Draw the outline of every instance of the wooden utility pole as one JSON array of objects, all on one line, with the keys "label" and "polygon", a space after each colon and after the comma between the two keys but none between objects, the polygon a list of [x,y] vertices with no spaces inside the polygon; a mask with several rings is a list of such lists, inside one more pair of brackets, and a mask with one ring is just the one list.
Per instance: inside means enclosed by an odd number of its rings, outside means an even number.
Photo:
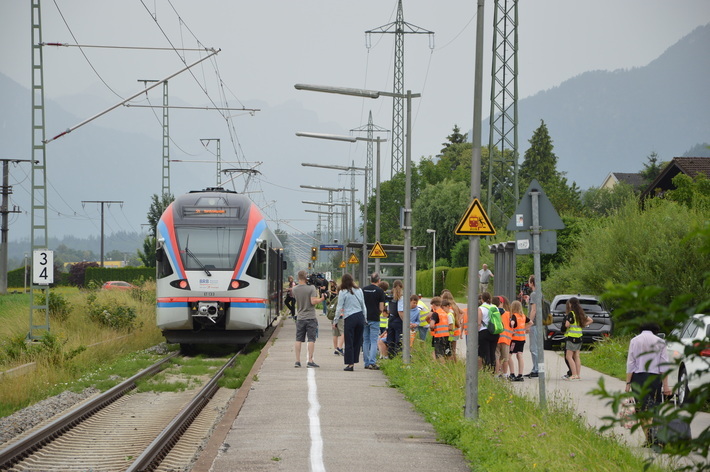
[{"label": "wooden utility pole", "polygon": [[8,251],[8,234],[9,230],[8,223],[8,213],[20,213],[19,207],[13,206],[12,210],[9,209],[8,197],[12,194],[12,186],[9,185],[9,163],[33,162],[29,160],[7,159],[0,159],[3,164],[3,183],[1,188],[2,198],[2,202],[0,208],[0,214],[2,215],[0,249],[0,294],[7,294]]}]

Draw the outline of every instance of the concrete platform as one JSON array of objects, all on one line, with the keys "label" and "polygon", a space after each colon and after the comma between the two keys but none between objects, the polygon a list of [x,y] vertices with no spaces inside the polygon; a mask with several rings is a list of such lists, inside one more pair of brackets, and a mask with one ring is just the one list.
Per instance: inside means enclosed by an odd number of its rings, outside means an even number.
[{"label": "concrete platform", "polygon": [[458,449],[437,442],[433,428],[396,389],[388,387],[386,376],[379,371],[364,370],[362,362],[355,365],[354,372],[343,372],[343,357],[334,355],[329,319],[319,315],[320,335],[315,346],[315,361],[320,368],[306,368],[306,344],[302,349],[301,368],[294,368],[295,321],[287,319],[275,334],[256,381],[251,382],[247,398],[236,419],[228,412],[223,422],[230,426],[221,445],[209,445],[193,470],[229,471],[345,471],[350,469],[399,471],[426,470],[468,471],[469,467]]},{"label": "concrete platform", "polygon": [[[470,469],[459,450],[437,442],[433,428],[396,389],[388,387],[386,376],[378,371],[364,370],[362,362],[355,365],[355,372],[343,372],[343,357],[334,355],[329,319],[319,315],[320,335],[315,347],[315,361],[320,368],[306,368],[306,344],[302,347],[301,368],[294,368],[295,321],[287,318],[278,329],[252,371],[258,371],[257,379],[248,379],[238,393],[220,425],[192,470],[196,472],[239,470],[244,471],[336,471],[382,469],[390,471],[433,470],[466,471]],[[600,378],[604,378],[607,388],[612,391],[624,389],[624,382],[584,367],[584,354],[582,354],[582,381],[571,382],[561,379],[567,368],[559,352],[545,351],[546,398],[549,404],[561,403],[573,407],[593,428],[602,426],[604,417],[612,414],[607,403],[590,394]],[[618,426],[610,432],[643,456],[654,456],[651,450],[640,447],[644,439],[640,430],[633,434]],[[539,379],[513,383],[514,390],[537,401],[539,397]],[[693,437],[710,428],[710,414],[700,413],[692,424]],[[532,363],[527,344],[524,357],[525,373],[529,372]],[[460,359],[466,359],[465,342],[459,341],[457,350]],[[684,460],[685,465],[708,459],[695,457]]]}]

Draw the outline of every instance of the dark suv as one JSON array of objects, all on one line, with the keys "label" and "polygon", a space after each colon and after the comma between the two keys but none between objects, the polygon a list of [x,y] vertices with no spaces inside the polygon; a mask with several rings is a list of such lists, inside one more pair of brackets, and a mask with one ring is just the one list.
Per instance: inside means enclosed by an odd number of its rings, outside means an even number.
[{"label": "dark suv", "polygon": [[559,344],[564,341],[565,336],[561,331],[561,326],[563,322],[566,311],[566,304],[569,299],[573,297],[577,297],[586,315],[592,318],[593,322],[588,326],[583,329],[583,343],[589,343],[601,340],[611,335],[613,327],[613,323],[611,314],[597,297],[592,295],[559,295],[554,298],[550,306],[550,311],[552,315],[552,323],[547,326],[543,326],[544,332],[544,349],[552,349],[555,344]]}]

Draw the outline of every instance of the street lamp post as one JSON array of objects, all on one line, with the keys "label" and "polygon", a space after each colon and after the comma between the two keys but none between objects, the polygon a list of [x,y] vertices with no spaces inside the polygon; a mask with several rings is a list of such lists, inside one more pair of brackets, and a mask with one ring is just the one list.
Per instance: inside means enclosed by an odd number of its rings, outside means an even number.
[{"label": "street lamp post", "polygon": [[[411,272],[411,232],[412,228],[411,221],[411,99],[421,97],[420,93],[412,93],[410,89],[404,94],[372,90],[301,84],[296,84],[295,89],[338,94],[377,99],[381,96],[400,98],[406,98],[407,108],[405,168],[405,201],[403,229],[404,233],[404,260],[403,295],[405,302],[409,300],[412,291]],[[403,345],[403,362],[407,365],[410,361],[410,350],[409,343],[405,341]]]},{"label": "street lamp post", "polygon": [[436,267],[436,229],[427,229],[426,232],[432,234],[433,240],[433,264],[432,287],[432,297],[436,295],[435,285],[436,277],[436,271],[435,273]]},{"label": "street lamp post", "polygon": [[[379,193],[380,175],[380,143],[388,141],[378,136],[375,140],[370,138],[305,132],[297,132],[296,135],[300,137],[307,137],[348,142],[352,143],[358,141],[373,142],[377,142],[377,169],[376,222],[375,227],[376,237],[376,241],[379,241],[380,233],[380,197]],[[369,180],[368,175],[373,170],[367,167],[362,168],[351,166],[323,165],[307,163],[302,163],[303,166],[315,167],[348,171],[360,170],[364,171],[365,177],[364,197],[363,202],[364,207],[363,216],[363,246],[362,251],[361,278],[362,283],[366,282],[368,274],[367,261],[368,257],[367,250],[368,237],[367,232],[367,216],[368,202],[367,193],[369,186]],[[375,271],[379,272],[379,259],[376,259]],[[353,209],[353,232],[354,230],[354,207]]]}]

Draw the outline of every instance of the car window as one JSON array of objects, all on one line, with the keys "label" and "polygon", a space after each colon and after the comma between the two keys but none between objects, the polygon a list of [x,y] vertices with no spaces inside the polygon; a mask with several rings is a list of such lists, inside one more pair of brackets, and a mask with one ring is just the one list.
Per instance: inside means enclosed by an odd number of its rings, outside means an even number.
[{"label": "car window", "polygon": [[690,319],[687,323],[683,330],[681,335],[681,339],[693,339],[698,329],[698,326],[695,319]]}]

